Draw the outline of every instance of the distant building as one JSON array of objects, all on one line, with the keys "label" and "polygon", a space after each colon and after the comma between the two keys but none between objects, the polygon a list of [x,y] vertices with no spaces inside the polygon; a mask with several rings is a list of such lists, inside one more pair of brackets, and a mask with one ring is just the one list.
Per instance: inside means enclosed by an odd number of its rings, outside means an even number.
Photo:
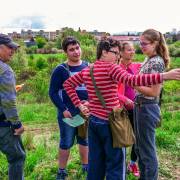
[{"label": "distant building", "polygon": [[172,28],[172,32],[171,30],[170,34],[177,34],[177,32],[175,28]]},{"label": "distant building", "polygon": [[[121,42],[126,41],[128,41],[132,43],[140,44],[139,36],[107,36],[109,39],[109,37],[117,40]],[[95,39],[100,40],[101,36],[95,36]]]},{"label": "distant building", "polygon": [[106,35],[106,32],[98,32],[97,30],[91,31],[82,30],[81,33],[81,34],[85,35],[83,34],[91,34],[95,35],[100,36]]},{"label": "distant building", "polygon": [[53,40],[60,36],[60,30],[57,30],[53,32],[52,31],[50,32],[42,30],[37,31],[29,30],[25,31],[23,28],[21,31],[21,33],[14,32],[12,33],[8,33],[8,36],[14,39],[18,39],[19,38],[23,39],[27,39],[27,40],[32,38],[33,36],[34,40],[38,34],[39,35],[44,36],[44,37],[53,39]]}]

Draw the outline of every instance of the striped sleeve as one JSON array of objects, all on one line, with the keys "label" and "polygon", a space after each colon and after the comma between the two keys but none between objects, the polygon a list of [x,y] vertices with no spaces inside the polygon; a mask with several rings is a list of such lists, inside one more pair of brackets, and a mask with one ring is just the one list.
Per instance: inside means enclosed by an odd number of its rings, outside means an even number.
[{"label": "striped sleeve", "polygon": [[15,88],[15,81],[14,74],[10,69],[9,71],[7,70],[6,72],[1,74],[0,89],[0,98],[1,102],[0,107],[0,114],[3,114],[4,112],[7,121],[10,121],[14,127],[15,125],[18,129],[20,124],[21,127],[21,120],[19,117],[17,107],[16,96],[17,94]]},{"label": "striped sleeve", "polygon": [[132,75],[130,74],[118,65],[114,64],[110,65],[107,70],[109,75],[112,79],[127,85],[134,86],[144,86],[149,85],[158,84],[163,82],[162,74],[158,73],[159,74],[146,74]]},{"label": "striped sleeve", "polygon": [[78,107],[81,103],[80,99],[79,98],[75,89],[78,86],[84,83],[84,81],[82,75],[82,71],[80,71],[80,72],[72,76],[63,83],[63,86],[66,92],[72,101],[75,107]]}]

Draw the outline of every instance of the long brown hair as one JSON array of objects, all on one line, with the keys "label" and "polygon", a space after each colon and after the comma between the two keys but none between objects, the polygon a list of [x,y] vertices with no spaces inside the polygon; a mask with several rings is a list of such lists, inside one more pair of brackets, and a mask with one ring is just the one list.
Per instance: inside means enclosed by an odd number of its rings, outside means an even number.
[{"label": "long brown hair", "polygon": [[143,36],[148,40],[153,43],[155,40],[157,43],[156,50],[157,54],[159,54],[164,60],[166,69],[167,68],[169,68],[170,62],[170,60],[168,48],[166,44],[166,42],[162,33],[157,31],[153,29],[149,29],[145,30],[145,31],[141,33],[140,37]]}]

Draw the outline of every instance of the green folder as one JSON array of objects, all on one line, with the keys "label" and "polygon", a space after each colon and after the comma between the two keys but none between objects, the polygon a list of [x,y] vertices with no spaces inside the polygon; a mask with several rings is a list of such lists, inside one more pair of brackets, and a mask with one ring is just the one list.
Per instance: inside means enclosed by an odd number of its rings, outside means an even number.
[{"label": "green folder", "polygon": [[73,127],[77,127],[85,122],[85,118],[84,120],[79,114],[75,116],[74,115],[73,119],[69,118],[63,118],[63,121],[69,125]]}]

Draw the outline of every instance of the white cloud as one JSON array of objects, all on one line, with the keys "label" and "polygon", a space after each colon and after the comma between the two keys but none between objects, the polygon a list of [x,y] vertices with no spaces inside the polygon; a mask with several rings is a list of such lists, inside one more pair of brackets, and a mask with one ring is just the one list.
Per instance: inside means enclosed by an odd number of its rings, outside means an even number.
[{"label": "white cloud", "polygon": [[9,27],[15,28],[40,29],[50,29],[54,30],[59,29],[63,27],[70,27],[77,31],[80,26],[81,30],[94,31],[92,30],[104,31],[112,33],[124,31],[142,31],[148,28],[153,28],[164,33],[164,32],[171,31],[172,28],[175,28],[180,31],[180,25],[179,23],[180,15],[178,7],[179,7],[179,0],[172,0],[168,3],[163,0],[153,0],[149,1],[139,0],[133,1],[135,0],[124,1],[116,0],[108,1],[98,0],[100,1],[94,0],[89,1],[83,0],[70,0],[66,1],[62,0],[50,0],[52,1],[33,0],[29,1],[25,0],[12,0],[4,1],[0,0],[1,6],[0,30]]}]

